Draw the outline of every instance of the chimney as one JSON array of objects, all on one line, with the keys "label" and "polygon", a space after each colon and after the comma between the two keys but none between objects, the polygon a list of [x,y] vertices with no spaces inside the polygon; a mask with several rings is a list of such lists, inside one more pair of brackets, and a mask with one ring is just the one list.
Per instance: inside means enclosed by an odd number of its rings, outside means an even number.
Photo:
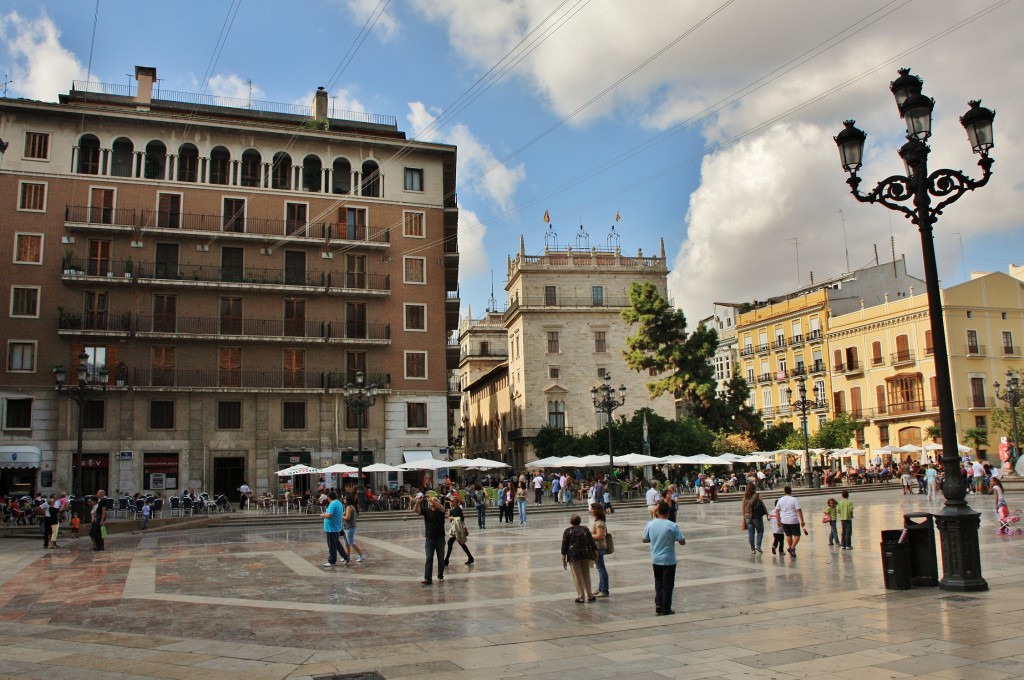
[{"label": "chimney", "polygon": [[140,110],[148,110],[150,104],[152,100],[153,88],[156,78],[156,69],[153,67],[135,66],[135,76],[138,84],[137,89],[136,101]]},{"label": "chimney", "polygon": [[314,119],[318,121],[326,121],[328,118],[328,108],[329,100],[328,95],[324,87],[320,85],[314,95],[312,109]]}]

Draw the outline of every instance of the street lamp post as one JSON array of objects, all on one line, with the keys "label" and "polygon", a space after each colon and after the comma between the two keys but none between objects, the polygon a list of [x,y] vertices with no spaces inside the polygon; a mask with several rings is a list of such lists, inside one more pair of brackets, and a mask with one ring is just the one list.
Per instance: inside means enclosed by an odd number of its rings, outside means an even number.
[{"label": "street lamp post", "polygon": [[363,476],[363,455],[362,436],[365,414],[368,409],[374,405],[378,392],[378,388],[376,384],[365,385],[365,375],[363,371],[357,371],[355,384],[349,383],[343,388],[343,399],[347,407],[353,410],[356,414],[357,434],[357,466],[358,470],[357,489],[357,496],[360,507],[365,507],[365,484]]},{"label": "street lamp post", "polygon": [[77,384],[67,384],[68,372],[63,365],[54,366],[53,370],[57,391],[77,404],[77,443],[73,468],[73,495],[79,499],[83,497],[82,480],[83,426],[83,414],[85,404],[105,391],[109,380],[109,373],[105,367],[95,371],[90,371],[88,366],[89,354],[84,351],[78,355]]},{"label": "street lamp post", "polygon": [[[893,175],[883,180],[868,194],[860,194],[857,172],[861,166],[866,134],[854,127],[854,120],[845,121],[845,128],[835,137],[843,167],[850,175],[847,182],[859,202],[876,203],[902,214],[918,227],[921,236],[923,260],[933,345],[942,442],[942,463],[945,474],[942,490],[947,503],[935,517],[940,531],[944,575],[938,586],[944,590],[973,591],[985,590],[989,587],[982,576],[978,536],[980,513],[972,511],[966,501],[966,485],[958,470],[960,462],[940,289],[933,238],[933,227],[943,209],[965,194],[987,184],[994,161],[988,155],[993,145],[992,126],[995,113],[971,100],[969,111],[959,119],[966,131],[973,151],[981,156],[979,164],[983,172],[981,180],[974,180],[958,170],[940,169],[929,174],[927,162],[930,149],[926,143],[930,135],[934,100],[921,94],[923,81],[905,69],[899,69],[900,76],[890,87],[907,130],[907,142],[898,150],[908,175]],[[930,205],[932,196],[939,200],[935,206]],[[902,204],[912,201],[913,207]]]},{"label": "street lamp post", "polygon": [[798,399],[792,402],[793,391],[787,387],[787,394],[791,402],[791,407],[801,413],[801,422],[805,447],[801,463],[804,486],[810,488],[812,481],[810,458],[808,412],[817,403],[807,399],[806,377],[800,376],[798,380]]},{"label": "street lamp post", "polygon": [[622,384],[618,389],[619,398],[616,400],[616,390],[611,384],[609,374],[605,374],[603,384],[591,388],[592,401],[597,411],[606,414],[607,419],[608,433],[609,477],[609,483],[613,477],[614,465],[612,435],[612,415],[614,411],[624,405],[626,397],[626,387]]},{"label": "street lamp post", "polygon": [[1013,440],[1011,443],[1011,453],[1009,461],[1011,469],[1016,469],[1016,465],[1019,454],[1018,442],[1019,440],[1016,410],[1021,403],[1024,396],[1021,392],[1019,378],[1012,371],[1008,370],[1006,374],[1007,381],[1005,390],[1000,394],[1000,384],[997,382],[994,383],[997,398],[1007,403],[1010,408],[1012,425]]}]

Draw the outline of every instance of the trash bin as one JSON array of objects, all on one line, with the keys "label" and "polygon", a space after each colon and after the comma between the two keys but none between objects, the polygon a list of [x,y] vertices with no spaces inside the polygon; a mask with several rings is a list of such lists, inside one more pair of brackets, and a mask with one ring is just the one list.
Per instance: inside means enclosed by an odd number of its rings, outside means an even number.
[{"label": "trash bin", "polygon": [[608,483],[608,491],[612,500],[617,502],[623,500],[623,484],[617,480],[613,480]]},{"label": "trash bin", "polygon": [[883,530],[881,534],[881,548],[884,582],[885,588],[893,590],[903,590],[911,588],[909,549],[906,540],[901,543],[905,530]]},{"label": "trash bin", "polygon": [[935,535],[933,514],[925,512],[919,513],[909,513],[904,515],[904,527],[907,532],[907,542],[910,559],[910,572],[912,586],[937,586],[939,581],[938,576]]}]

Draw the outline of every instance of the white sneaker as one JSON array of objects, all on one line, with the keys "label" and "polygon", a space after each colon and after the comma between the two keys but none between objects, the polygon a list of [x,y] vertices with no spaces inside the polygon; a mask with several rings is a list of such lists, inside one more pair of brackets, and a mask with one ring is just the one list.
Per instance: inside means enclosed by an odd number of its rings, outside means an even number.
[{"label": "white sneaker", "polygon": [[359,562],[363,562],[365,558],[366,557],[362,554],[361,554],[357,556],[356,561]]},{"label": "white sneaker", "polygon": [[327,562],[329,563],[324,563],[322,566],[326,568],[333,568],[337,565]]}]

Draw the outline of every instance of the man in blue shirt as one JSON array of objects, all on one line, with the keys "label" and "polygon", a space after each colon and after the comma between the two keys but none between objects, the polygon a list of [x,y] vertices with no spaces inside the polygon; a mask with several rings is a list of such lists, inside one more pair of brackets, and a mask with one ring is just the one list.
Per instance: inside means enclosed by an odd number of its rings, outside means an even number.
[{"label": "man in blue shirt", "polygon": [[685,546],[685,538],[678,525],[668,519],[670,509],[668,504],[663,501],[658,504],[656,511],[657,516],[646,525],[643,536],[643,542],[650,544],[651,555],[655,584],[655,609],[657,615],[671,615],[675,613],[671,607],[677,561],[675,543]]},{"label": "man in blue shirt", "polygon": [[347,567],[350,563],[350,557],[341,542],[342,521],[344,512],[342,504],[338,499],[336,491],[332,489],[328,491],[329,504],[322,515],[325,535],[329,551],[328,561],[323,566],[327,568],[335,567],[339,552]]}]

